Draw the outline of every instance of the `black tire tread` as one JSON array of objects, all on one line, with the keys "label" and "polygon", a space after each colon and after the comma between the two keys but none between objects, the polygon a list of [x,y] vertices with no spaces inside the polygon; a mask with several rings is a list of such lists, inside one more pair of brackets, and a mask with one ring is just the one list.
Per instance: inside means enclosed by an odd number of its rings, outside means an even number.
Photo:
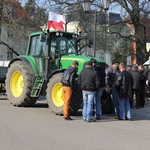
[{"label": "black tire tread", "polygon": [[56,75],[52,76],[52,78],[50,78],[48,84],[47,83],[46,96],[48,101],[48,105],[52,112],[56,114],[63,114],[63,107],[64,106],[60,107],[55,106],[55,105],[52,100],[52,89],[55,83],[56,84],[58,81],[59,83],[62,75],[62,73],[57,73],[59,74],[54,74]]},{"label": "black tire tread", "polygon": [[[52,78],[51,77],[47,86],[46,93],[49,107],[52,111],[53,113],[61,115],[62,113],[63,115],[63,107],[64,106],[60,107],[55,106],[52,100],[51,93],[54,83],[55,85],[58,81],[59,83],[61,79],[63,73],[57,73],[59,74],[55,74]],[[73,93],[71,99],[70,108],[69,112],[70,110],[70,113],[76,113],[78,110],[79,109],[81,108],[82,100],[82,94],[81,89],[80,89],[78,84],[76,83],[78,82],[76,82],[73,89]]]},{"label": "black tire tread", "polygon": [[[32,76],[25,63],[21,61],[17,61],[13,63],[12,63],[10,67],[9,66],[8,71],[6,75],[6,89],[7,97],[11,104],[15,105],[16,106],[29,106],[33,105],[36,101],[37,98],[31,98],[30,96],[33,84],[32,86]],[[10,79],[13,72],[17,70],[19,70],[22,74],[24,78],[24,89],[22,93],[19,97],[14,97],[11,92],[10,87]]]}]

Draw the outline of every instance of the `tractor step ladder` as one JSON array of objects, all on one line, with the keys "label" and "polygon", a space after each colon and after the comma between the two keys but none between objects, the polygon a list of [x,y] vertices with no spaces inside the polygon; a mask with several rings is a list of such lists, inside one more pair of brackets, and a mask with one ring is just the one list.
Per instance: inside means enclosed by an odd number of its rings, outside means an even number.
[{"label": "tractor step ladder", "polygon": [[39,76],[38,75],[35,79],[35,82],[33,88],[31,92],[31,95],[29,96],[34,97],[39,97],[41,91],[44,81],[44,79]]}]

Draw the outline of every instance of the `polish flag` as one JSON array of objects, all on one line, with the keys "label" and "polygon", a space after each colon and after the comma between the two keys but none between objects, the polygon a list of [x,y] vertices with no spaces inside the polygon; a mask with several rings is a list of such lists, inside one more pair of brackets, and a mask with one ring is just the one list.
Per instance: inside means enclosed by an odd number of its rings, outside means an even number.
[{"label": "polish flag", "polygon": [[63,24],[64,25],[66,23],[65,16],[51,12],[49,12],[48,25],[48,29],[52,28],[51,27],[57,30],[64,30]]}]

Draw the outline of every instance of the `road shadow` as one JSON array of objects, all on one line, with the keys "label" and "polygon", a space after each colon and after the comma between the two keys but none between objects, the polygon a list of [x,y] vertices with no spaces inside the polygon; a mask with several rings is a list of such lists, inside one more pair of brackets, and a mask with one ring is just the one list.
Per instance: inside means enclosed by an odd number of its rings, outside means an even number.
[{"label": "road shadow", "polygon": [[[115,115],[116,117],[115,113],[110,113],[112,114],[108,113],[107,114],[103,114],[101,118],[101,120],[97,120],[96,122],[106,122],[117,121],[119,120],[115,119]],[[74,114],[71,114],[72,118],[75,120],[82,120],[82,109],[79,110],[79,111]],[[93,113],[94,114],[94,110]],[[95,115],[93,115],[93,116],[94,116]]]},{"label": "road shadow", "polygon": [[37,102],[31,107],[38,108],[48,108],[48,105],[46,97],[42,96],[40,96],[37,100]]},{"label": "road shadow", "polygon": [[30,107],[37,108],[48,108],[48,104],[46,103],[42,103],[38,102],[36,103],[32,106]]},{"label": "road shadow", "polygon": [[7,100],[7,95],[4,93],[0,93],[0,100]]},{"label": "road shadow", "polygon": [[[135,106],[132,110],[131,108],[132,121],[148,120],[150,120],[150,101],[145,101],[145,107],[140,109],[136,109]],[[48,108],[48,103],[45,97],[44,96],[40,96],[37,100],[37,102],[32,106],[29,107],[36,108]],[[118,120],[114,118],[116,117],[115,113],[107,114],[103,113],[100,122],[118,121]],[[82,109],[80,109],[75,113],[70,115],[75,119],[73,120],[82,120]],[[7,100],[7,96],[3,94],[0,94],[0,100]]]},{"label": "road shadow", "polygon": [[[148,100],[145,104],[145,107],[140,109],[136,109],[136,108],[131,109],[131,117],[132,115],[131,121],[135,121],[146,120],[150,120],[150,103]],[[119,121],[123,121],[121,120],[116,119],[116,115],[115,113],[107,114],[103,113],[100,121],[99,119],[97,122],[106,122]],[[82,109],[79,110],[79,111],[72,115],[73,119],[76,120],[82,120]],[[129,120],[124,120],[127,121]]]}]

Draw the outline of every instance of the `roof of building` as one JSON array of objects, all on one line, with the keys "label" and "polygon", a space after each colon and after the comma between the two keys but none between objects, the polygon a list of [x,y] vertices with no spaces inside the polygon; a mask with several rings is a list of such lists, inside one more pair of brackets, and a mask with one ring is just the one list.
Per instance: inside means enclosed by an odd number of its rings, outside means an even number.
[{"label": "roof of building", "polygon": [[122,26],[126,26],[126,25],[123,21],[123,20],[120,15],[121,14],[116,13],[108,12],[106,16],[106,13],[100,13],[96,14],[98,15],[97,19],[98,17],[98,22],[101,24],[108,24],[109,22],[110,25],[117,24]]}]

